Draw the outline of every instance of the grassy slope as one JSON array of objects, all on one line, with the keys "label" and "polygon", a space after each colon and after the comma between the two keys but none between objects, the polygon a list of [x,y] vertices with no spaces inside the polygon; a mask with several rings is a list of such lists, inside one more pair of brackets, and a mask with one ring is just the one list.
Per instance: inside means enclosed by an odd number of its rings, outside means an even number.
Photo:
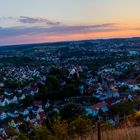
[{"label": "grassy slope", "polygon": [[[140,127],[132,127],[130,128],[126,128],[113,130],[102,132],[101,137],[103,138],[100,140],[140,140]],[[87,140],[98,140],[97,137],[97,133],[93,133],[95,134],[91,134]]]}]

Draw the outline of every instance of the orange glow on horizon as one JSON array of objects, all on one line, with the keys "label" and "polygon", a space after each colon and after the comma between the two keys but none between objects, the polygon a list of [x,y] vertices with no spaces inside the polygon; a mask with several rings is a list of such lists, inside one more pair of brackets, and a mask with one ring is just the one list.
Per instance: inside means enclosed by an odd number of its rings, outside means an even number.
[{"label": "orange glow on horizon", "polygon": [[119,18],[118,20],[120,24],[116,24],[118,23],[116,22],[115,28],[119,30],[112,31],[108,31],[102,32],[104,31],[98,32],[90,32],[70,34],[60,35],[56,35],[48,36],[47,34],[41,35],[40,36],[37,40],[40,42],[53,42],[62,41],[79,40],[94,39],[111,38],[119,38],[136,37],[140,37],[140,29],[136,29],[139,28],[140,28],[140,22],[128,21],[129,20],[123,21],[119,21]]},{"label": "orange glow on horizon", "polygon": [[105,32],[88,33],[72,34],[65,35],[55,36],[50,36],[44,35],[36,40],[40,41],[38,42],[47,42],[45,41],[49,42],[49,41],[51,42],[56,41],[54,42],[58,41],[77,40],[92,39],[108,38],[118,38],[133,37],[139,37],[140,35],[140,30],[121,30],[121,31]]},{"label": "orange glow on horizon", "polygon": [[[36,43],[49,42],[69,41],[79,40],[94,39],[98,39],[113,38],[138,37],[140,37],[140,30],[138,24],[138,23],[133,24],[131,23],[126,23],[128,24],[124,24],[116,25],[116,29],[118,30],[110,31],[100,31],[90,32],[74,33],[58,34],[53,34],[51,35],[46,33],[42,33],[33,35],[24,35],[8,37],[3,37],[1,43],[5,45],[4,43],[11,45],[20,44]],[[10,43],[7,42],[8,39]],[[136,29],[137,28],[139,29]]]}]

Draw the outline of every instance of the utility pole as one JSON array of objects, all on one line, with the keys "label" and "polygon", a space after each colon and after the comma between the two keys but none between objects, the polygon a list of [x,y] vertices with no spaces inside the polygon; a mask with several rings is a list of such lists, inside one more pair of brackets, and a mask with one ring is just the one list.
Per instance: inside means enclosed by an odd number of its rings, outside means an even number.
[{"label": "utility pole", "polygon": [[101,132],[100,121],[98,119],[97,123],[97,127],[98,135],[98,140],[101,140]]},{"label": "utility pole", "polygon": [[98,115],[97,128],[97,132],[98,140],[101,140],[101,128],[100,117],[101,109],[98,108],[97,111],[98,109]]}]

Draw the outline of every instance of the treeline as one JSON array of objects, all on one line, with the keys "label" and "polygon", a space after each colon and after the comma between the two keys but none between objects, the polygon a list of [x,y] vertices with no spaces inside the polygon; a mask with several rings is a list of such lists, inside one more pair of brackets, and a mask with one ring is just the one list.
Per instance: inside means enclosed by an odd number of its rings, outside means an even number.
[{"label": "treeline", "polygon": [[87,138],[90,133],[92,132],[92,128],[91,121],[88,119],[83,118],[79,117],[77,118],[71,122],[67,123],[69,122],[63,120],[63,121],[59,119],[55,120],[52,124],[51,122],[51,129],[50,129],[45,125],[39,126],[41,127],[36,128],[32,126],[30,126],[29,132],[30,132],[29,134],[21,131],[17,136],[17,140],[75,140],[82,139],[80,140]]}]

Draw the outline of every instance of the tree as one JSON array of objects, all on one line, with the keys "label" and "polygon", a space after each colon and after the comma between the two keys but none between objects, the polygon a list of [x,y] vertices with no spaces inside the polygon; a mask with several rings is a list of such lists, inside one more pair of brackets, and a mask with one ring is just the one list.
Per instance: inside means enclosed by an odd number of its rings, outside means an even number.
[{"label": "tree", "polygon": [[18,136],[17,140],[30,140],[24,133],[20,133]]},{"label": "tree", "polygon": [[139,84],[140,82],[140,76],[139,74],[136,78],[136,80]]},{"label": "tree", "polygon": [[51,134],[51,133],[46,126],[41,126],[35,130],[35,139],[38,140],[54,140],[52,135]]},{"label": "tree", "polygon": [[64,106],[60,111],[60,118],[61,116],[62,120],[66,120],[71,121],[78,117],[78,116],[82,116],[85,115],[85,111],[82,109],[81,109],[79,105],[75,104],[68,104]]},{"label": "tree", "polygon": [[7,127],[6,131],[5,129],[7,135],[10,136],[16,136],[17,134],[16,130],[15,129],[11,127]]},{"label": "tree", "polygon": [[38,101],[39,100],[46,101],[47,99],[47,97],[48,89],[46,85],[40,85],[39,88],[39,94],[37,96]]},{"label": "tree", "polygon": [[91,120],[79,117],[77,118],[73,121],[70,123],[69,128],[69,136],[73,138],[73,137],[80,138],[82,140],[82,139],[87,137],[92,130],[92,124]]},{"label": "tree", "polygon": [[128,90],[128,86],[126,85],[122,85],[124,86],[120,86],[119,89],[120,92],[126,92],[124,91]]},{"label": "tree", "polygon": [[67,140],[68,138],[68,123],[65,121],[60,121],[60,119],[57,119],[53,124],[53,133],[56,139],[59,140]]},{"label": "tree", "polygon": [[132,111],[135,107],[136,104],[133,100],[133,102],[125,101],[127,102],[120,103],[115,105],[111,107],[110,108],[111,113],[114,115],[118,114],[122,116],[127,114],[131,114]]},{"label": "tree", "polygon": [[60,89],[60,84],[59,80],[56,76],[50,75],[48,75],[47,78],[48,84],[47,84],[49,92],[50,91],[56,91]]}]

